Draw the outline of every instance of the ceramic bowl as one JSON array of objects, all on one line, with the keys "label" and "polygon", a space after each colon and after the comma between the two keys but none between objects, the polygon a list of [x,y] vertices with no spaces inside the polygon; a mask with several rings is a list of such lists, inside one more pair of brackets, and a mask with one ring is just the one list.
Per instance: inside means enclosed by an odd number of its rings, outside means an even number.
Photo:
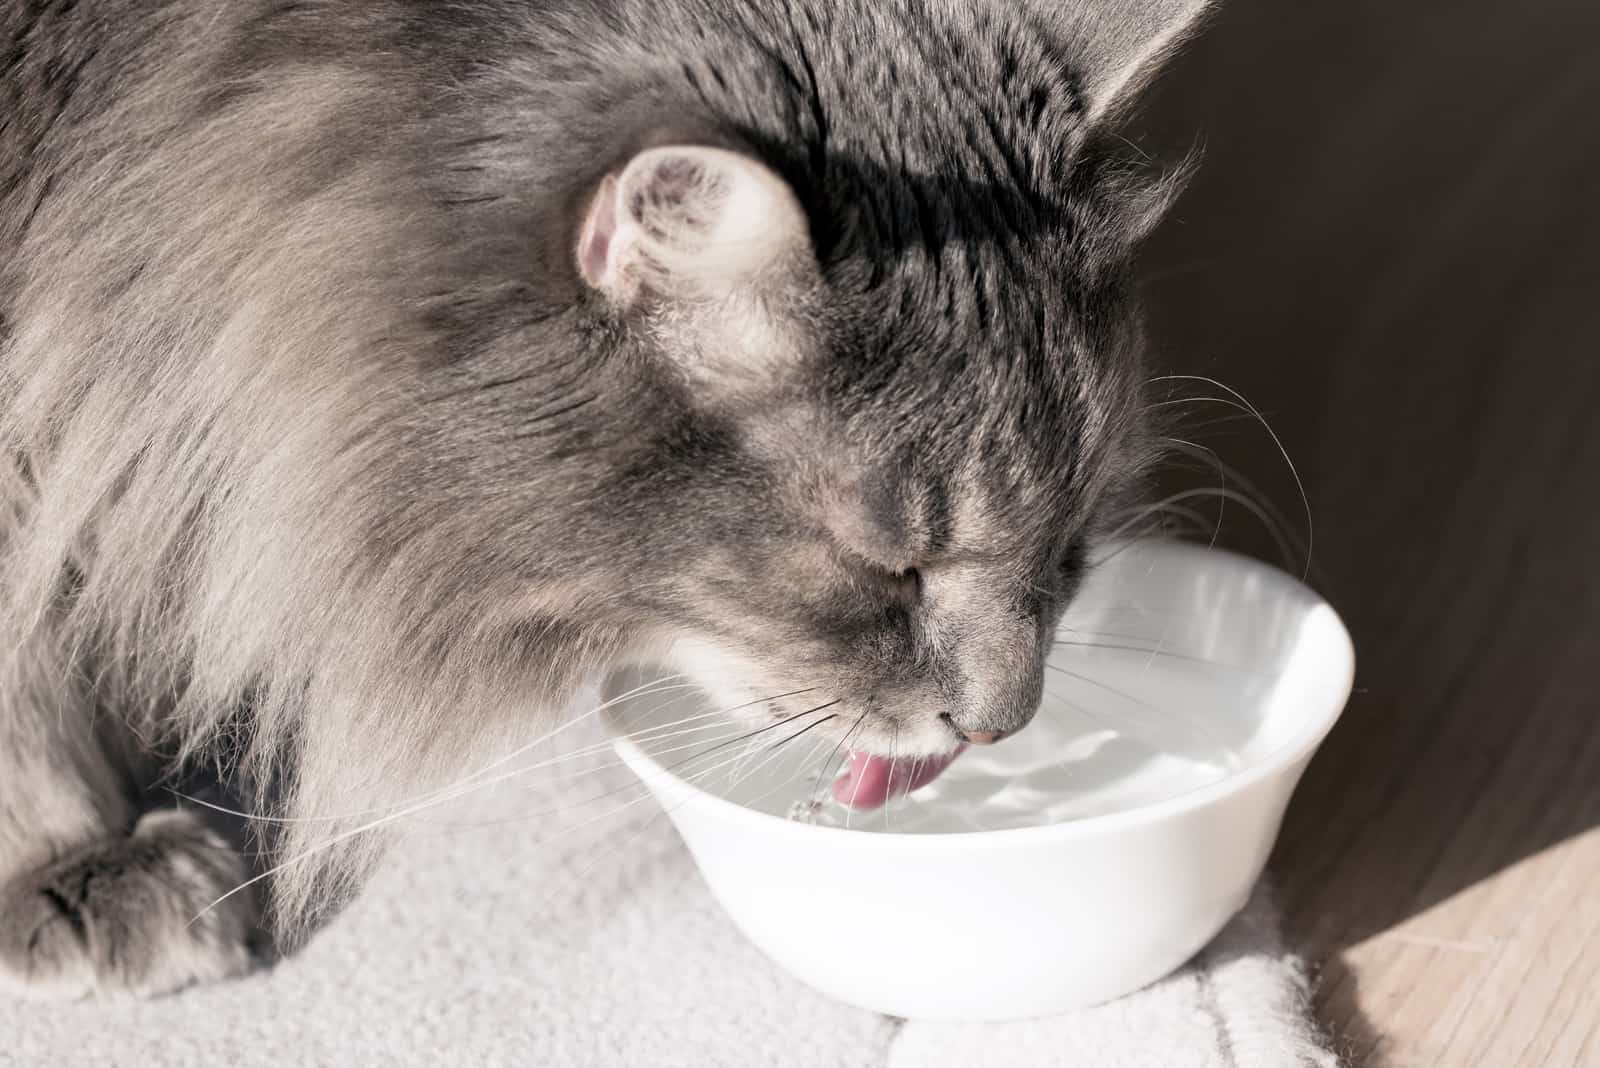
[{"label": "ceramic bowl", "polygon": [[[998,745],[968,752],[933,784],[844,826],[797,822],[784,816],[795,797],[817,794],[797,759],[738,763],[715,775],[682,765],[692,744],[673,724],[718,721],[708,697],[645,691],[612,704],[602,713],[619,755],[664,805],[716,897],[751,941],[799,979],[848,1003],[907,1019],[989,1020],[1054,1014],[1116,998],[1167,975],[1205,945],[1244,904],[1267,859],[1293,789],[1351,692],[1354,659],[1350,636],[1332,608],[1293,577],[1245,557],[1178,543],[1134,542],[1110,550],[1069,612],[1050,656],[1046,695],[1032,725]],[[658,669],[643,666],[608,679],[606,697],[617,698]]]}]

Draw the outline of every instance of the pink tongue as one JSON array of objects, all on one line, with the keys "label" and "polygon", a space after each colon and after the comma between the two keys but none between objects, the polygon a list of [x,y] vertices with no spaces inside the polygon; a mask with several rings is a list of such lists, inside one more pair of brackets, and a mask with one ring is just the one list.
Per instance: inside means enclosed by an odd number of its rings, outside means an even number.
[{"label": "pink tongue", "polygon": [[836,800],[854,809],[871,809],[881,806],[891,798],[911,792],[932,781],[956,759],[964,749],[965,744],[949,754],[917,758],[887,758],[852,750],[847,772],[832,783],[832,794]]}]

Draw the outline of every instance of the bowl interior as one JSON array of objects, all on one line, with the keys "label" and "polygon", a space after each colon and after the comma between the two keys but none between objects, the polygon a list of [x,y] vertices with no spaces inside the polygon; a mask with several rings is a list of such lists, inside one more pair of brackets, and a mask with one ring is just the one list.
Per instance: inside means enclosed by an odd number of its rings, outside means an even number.
[{"label": "bowl interior", "polygon": [[1141,809],[1226,783],[1265,766],[1290,762],[1316,746],[1336,718],[1348,693],[1354,661],[1348,636],[1334,611],[1306,587],[1276,569],[1229,553],[1171,542],[1141,541],[1111,547],[1062,622],[1048,660],[1045,697],[1031,726],[997,746],[970,750],[932,783],[881,808],[861,813],[824,799],[844,757],[836,735],[805,729],[806,719],[782,725],[721,710],[705,695],[655,665],[639,665],[614,674],[605,685],[606,721],[627,754],[711,795],[760,812],[857,830],[947,834],[1063,823]]}]

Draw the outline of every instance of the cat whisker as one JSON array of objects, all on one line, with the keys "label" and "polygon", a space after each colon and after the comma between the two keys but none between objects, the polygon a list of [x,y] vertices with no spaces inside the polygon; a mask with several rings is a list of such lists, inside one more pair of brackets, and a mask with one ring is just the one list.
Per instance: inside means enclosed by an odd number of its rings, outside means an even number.
[{"label": "cat whisker", "polygon": [[1086,566],[1091,570],[1100,567],[1121,555],[1145,540],[1168,536],[1167,516],[1163,515],[1155,517],[1155,521],[1142,530],[1137,530],[1123,540],[1121,545],[1099,557],[1088,561]]},{"label": "cat whisker", "polygon": [[759,735],[783,726],[803,717],[833,706],[838,703],[839,698],[827,703],[786,717],[728,740],[717,743],[703,753],[667,768],[667,770],[675,772],[686,764],[736,743]]},{"label": "cat whisker", "polygon": [[[676,806],[687,802],[687,797],[671,805],[665,804],[638,828],[620,842],[608,843],[611,853],[630,845],[651,828],[664,816],[670,815]],[[583,822],[567,832],[572,833],[592,825],[601,819],[610,818],[652,796],[647,791],[639,796],[614,809]],[[685,781],[692,782],[703,781],[705,777],[729,765],[727,760],[714,767],[700,771],[694,775],[685,777]],[[579,872],[576,878],[579,883],[587,882],[587,877],[608,853],[602,852],[585,868]],[[833,714],[825,719],[836,718]],[[792,740],[797,734],[784,741]]]},{"label": "cat whisker", "polygon": [[[1152,504],[1141,514],[1134,516],[1132,523],[1153,519],[1154,525],[1145,531],[1134,534],[1131,540],[1153,537],[1169,537],[1188,532],[1203,536],[1214,524],[1200,512],[1180,504],[1169,503],[1158,505]],[[1097,565],[1115,557],[1121,549],[1092,562]],[[1124,539],[1125,527],[1116,532],[1119,540]]]},{"label": "cat whisker", "polygon": [[[236,886],[211,902],[189,921],[191,925],[219,905],[237,894],[287,868],[305,861],[356,837],[379,829],[388,824],[451,801],[518,774],[525,774],[527,769],[518,769],[487,780],[460,784],[446,791],[439,791],[416,802],[350,829],[340,832],[317,844],[301,851]],[[742,736],[749,738],[829,706],[825,705],[783,719]],[[708,750],[668,769],[674,770],[740,739],[736,738],[713,746]],[[570,722],[551,734],[565,729]],[[584,715],[591,715],[596,709]]]},{"label": "cat whisker", "polygon": [[1073,626],[1064,622],[1057,628],[1073,634],[1096,638],[1108,638],[1129,642],[1148,641],[1149,639],[1146,635],[1121,631],[1092,630]]},{"label": "cat whisker", "polygon": [[[889,747],[889,765],[891,770],[896,767],[897,744],[900,731],[900,725],[897,721],[893,726]],[[892,805],[895,799],[892,780],[884,804],[883,815],[885,830],[892,830],[890,818]],[[910,770],[908,782],[914,780],[919,769],[915,760]]]},{"label": "cat whisker", "polygon": [[1119,525],[1103,536],[1102,540],[1108,542],[1120,540],[1122,536],[1129,527],[1152,516],[1172,510],[1173,506],[1185,500],[1204,495],[1197,490],[1191,489],[1174,493],[1155,501],[1139,504],[1123,512],[1112,513],[1110,518],[1114,521],[1123,516]]},{"label": "cat whisker", "polygon": [[1157,714],[1156,718],[1115,716],[1097,710],[1092,703],[1080,703],[1065,695],[1047,689],[1047,693],[1064,708],[1122,737],[1135,738],[1150,749],[1164,753],[1178,753],[1184,749],[1173,735],[1174,731],[1186,742],[1190,752],[1198,750],[1206,754],[1206,759],[1219,755],[1228,760],[1232,749],[1221,735],[1211,729],[1203,718],[1173,714],[1171,710],[1149,705],[1144,706]]},{"label": "cat whisker", "polygon": [[1143,413],[1182,405],[1214,403],[1228,405],[1244,411],[1243,407],[1225,398],[1206,396],[1195,396],[1191,397],[1179,397],[1153,402],[1144,406],[1140,409]]},{"label": "cat whisker", "polygon": [[1298,553],[1305,556],[1309,551],[1308,547],[1279,508],[1255,485],[1234,467],[1221,459],[1214,450],[1202,445],[1176,438],[1164,438],[1163,440],[1179,450],[1203,460],[1247,494],[1271,519],[1284,539],[1290,541]]},{"label": "cat whisker", "polygon": [[[1246,495],[1228,487],[1198,487],[1178,492],[1142,508],[1134,520],[1142,519],[1150,513],[1187,500],[1205,498],[1224,498],[1238,503],[1254,515],[1273,538],[1277,547],[1287,561],[1292,560],[1294,554],[1284,534],[1256,502]],[[1114,531],[1107,540],[1113,540],[1127,527],[1126,523]],[[1096,564],[1105,562],[1099,559]]]},{"label": "cat whisker", "polygon": [[1052,664],[1046,663],[1048,669],[1096,687],[1144,708],[1155,709],[1153,705],[1132,695],[1093,678]]},{"label": "cat whisker", "polygon": [[[684,767],[728,745],[749,739],[753,740],[766,731],[831,706],[832,703],[801,712],[764,727],[730,737],[725,735],[711,739],[713,745],[671,766],[668,771]],[[481,784],[487,786],[536,770],[571,761],[575,756],[568,754],[538,764],[521,767]],[[664,755],[700,748],[706,740],[699,739],[691,743],[650,751],[650,756],[658,761]],[[618,758],[584,770],[579,774],[592,775],[626,766],[626,761]],[[762,702],[754,701],[726,710],[718,710],[689,718],[698,719],[718,716]],[[586,800],[591,802],[631,788],[638,784],[630,783],[591,796]],[[612,744],[608,741],[596,744],[586,755],[591,756],[602,754],[612,749]],[[676,733],[679,737],[704,731],[705,726],[698,726]],[[680,776],[690,782],[707,769],[697,769],[694,773]],[[730,760],[736,761],[744,758],[748,750],[742,750]],[[713,770],[727,765],[722,761],[712,766]],[[578,776],[568,775],[564,781],[572,782]],[[655,738],[651,741],[671,740],[669,736],[665,738]],[[467,793],[463,793],[445,800],[453,800]],[[774,697],[761,700],[773,700],[778,698]]]},{"label": "cat whisker", "polygon": [[1182,505],[1171,505],[1161,511],[1161,536],[1166,537],[1190,533],[1196,536],[1204,536],[1208,529],[1218,529],[1220,522],[1220,508],[1218,523],[1211,523],[1198,510],[1188,508]]},{"label": "cat whisker", "polygon": [[[385,805],[341,814],[283,817],[252,813],[224,806],[168,788],[171,794],[189,803],[235,817],[265,824],[301,824],[338,822],[359,817],[393,811],[404,806],[434,798],[453,800],[457,791],[476,783],[487,787],[530,772],[559,766],[611,751],[612,743],[608,740],[599,741],[574,751],[514,768],[507,772],[484,779],[486,773],[503,766],[537,746],[610,706],[635,697],[675,690],[691,691],[697,688],[690,684],[667,686],[657,685],[682,676],[673,675],[636,687],[578,716],[559,727],[503,756],[475,772],[446,786]],[[706,712],[624,734],[635,741],[657,742],[705,729],[701,726],[687,726],[695,722],[725,716],[757,704],[810,692],[811,687],[752,700],[729,708]],[[691,695],[685,694],[677,698],[679,702]],[[621,766],[619,761],[608,766]]]},{"label": "cat whisker", "polygon": [[[591,806],[606,798],[639,790],[640,795],[577,825],[568,831],[581,829],[626,809],[652,796],[643,782],[634,779],[608,790],[586,795],[569,802],[503,819],[464,821],[467,826],[487,826],[522,823],[530,819],[559,814],[573,809]],[[741,760],[748,759],[748,752],[742,749],[737,753],[678,777],[684,782],[699,786],[722,770],[734,767]],[[765,765],[764,761],[751,771],[758,771]],[[620,761],[610,767],[619,767],[624,765]],[[746,748],[758,741],[752,739]],[[661,755],[652,752],[653,757]]]},{"label": "cat whisker", "polygon": [[1162,657],[1252,674],[1262,674],[1254,670],[1215,660],[1164,650],[1147,645],[1132,645],[1105,643],[1055,640],[1052,644],[1057,647],[1067,647],[1091,650],[1103,650],[1158,654]]},{"label": "cat whisker", "polygon": [[824,763],[822,769],[823,774],[819,778],[811,800],[813,804],[819,803],[821,793],[838,773],[837,767],[831,774],[827,773],[828,765],[833,764],[836,757],[840,759],[839,768],[845,758],[842,754],[847,752],[848,741],[864,723],[867,711],[863,711],[851,727],[840,738]]},{"label": "cat whisker", "polygon": [[749,804],[758,805],[779,791],[794,784],[803,777],[805,768],[810,766],[817,753],[826,742],[826,738],[822,738],[819,742],[815,743],[805,759],[796,765],[796,769],[786,777],[751,800]]},{"label": "cat whisker", "polygon": [[[774,751],[822,724],[838,718],[837,714],[831,714],[804,727],[800,730],[771,745],[769,749]],[[822,706],[823,709],[840,703],[836,700],[828,705]]]},{"label": "cat whisker", "polygon": [[[851,791],[850,800],[846,808],[844,823],[845,829],[849,829],[851,817],[854,810],[855,803],[861,784],[861,778],[858,776]],[[864,721],[865,712],[861,720]]]},{"label": "cat whisker", "polygon": [[258,823],[282,825],[337,822],[385,812],[447,793],[500,767],[615,704],[634,697],[660,691],[665,685],[682,675],[673,675],[652,680],[592,708],[533,740],[504,755],[454,783],[384,805],[342,813],[294,817],[279,817],[243,811],[216,804],[169,787],[167,791],[180,800],[224,814]]},{"label": "cat whisker", "polygon": [[[723,789],[730,789],[746,778],[759,773],[780,757],[783,746],[811,729],[838,717],[830,714],[794,734],[764,748],[761,758],[753,768],[749,769],[744,778],[739,779],[726,785]],[[715,774],[733,765],[740,757],[727,757],[706,768],[697,769],[692,773],[682,776],[683,781],[703,788]]]},{"label": "cat whisker", "polygon": [[[677,763],[670,766],[668,770],[677,771],[705,758],[726,747],[741,742],[746,743],[737,753],[725,760],[683,773],[680,777],[689,782],[697,781],[714,772],[730,766],[735,767],[735,775],[740,774],[737,765],[755,755],[763,734],[770,730],[833,706],[836,701],[800,712],[760,728],[731,735],[724,734],[709,740],[712,744],[706,747],[707,739],[700,738],[686,744],[676,745],[665,748],[650,748],[649,756],[659,763],[663,757],[688,750],[699,750],[692,755]],[[626,761],[619,758],[584,768],[576,774],[566,776],[564,781],[571,782],[582,776],[595,775],[626,766]],[[587,795],[580,801],[573,804],[587,804],[634,788],[638,783],[626,783],[620,786],[594,794]],[[700,733],[708,729],[702,725],[664,735],[659,734],[649,740],[653,742],[669,741],[673,738]],[[573,755],[569,754],[541,764],[519,769],[513,775],[573,759]],[[609,741],[591,748],[590,752],[579,756],[592,756],[609,751],[612,747]],[[732,710],[717,710],[688,719],[701,719],[723,715]],[[808,725],[791,737],[797,737],[823,721],[818,721]],[[748,702],[744,705],[734,706],[736,710],[759,702]],[[784,742],[780,742],[769,747],[761,752],[775,749]],[[549,811],[559,811],[574,806],[565,805]],[[485,821],[465,821],[477,826]],[[776,700],[776,696],[761,700]],[[537,783],[529,788],[537,788]],[[524,819],[529,817],[523,816],[517,819]],[[759,766],[750,772],[759,770]],[[501,779],[512,777],[507,775]]]},{"label": "cat whisker", "polygon": [[[457,826],[489,826],[522,823],[530,819],[557,814],[577,808],[590,806],[606,798],[635,791],[643,791],[640,797],[628,801],[617,808],[597,815],[595,819],[578,825],[580,828],[632,805],[650,795],[645,784],[635,778],[611,788],[577,798],[572,801],[498,820],[455,821]],[[757,743],[759,739],[752,739],[739,752],[679,777],[686,783],[700,784],[719,771],[731,767],[741,760],[748,758],[748,747]],[[696,743],[660,751],[652,751],[650,755],[654,760],[667,753],[696,748],[702,743]],[[588,771],[596,772],[626,767],[626,762],[617,760]]]},{"label": "cat whisker", "polygon": [[[1195,375],[1170,374],[1151,378],[1152,383],[1185,381],[1203,383],[1225,392],[1252,415],[1262,426],[1273,442],[1289,471],[1296,485],[1304,511],[1307,531],[1306,538],[1306,559],[1301,577],[1303,582],[1309,575],[1314,555],[1314,524],[1308,495],[1297,468],[1278,434],[1258,409],[1239,391],[1207,376]],[[1219,403],[1223,402],[1221,398],[1212,398]]]},{"label": "cat whisker", "polygon": [[[830,714],[787,737],[764,748],[762,759],[742,776],[730,782],[727,788],[732,789],[758,774],[778,759],[782,748],[814,728],[839,718],[836,714]],[[770,788],[749,804],[753,804],[762,800],[794,778],[790,777]]]}]

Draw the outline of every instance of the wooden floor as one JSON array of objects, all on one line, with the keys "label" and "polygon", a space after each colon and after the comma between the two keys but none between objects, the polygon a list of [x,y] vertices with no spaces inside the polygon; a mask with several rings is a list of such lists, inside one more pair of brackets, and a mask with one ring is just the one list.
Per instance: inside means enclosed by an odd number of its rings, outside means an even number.
[{"label": "wooden floor", "polygon": [[[1386,0],[1227,0],[1209,31],[1175,65],[1135,135],[1141,145],[1170,159],[1200,136],[1207,152],[1201,176],[1147,254],[1148,297],[1167,369],[1220,379],[1261,407],[1305,480],[1315,518],[1314,581],[1345,614],[1358,644],[1358,693],[1301,786],[1274,862],[1294,931],[1319,965],[1316,1009],[1353,1065],[1600,1066],[1600,51],[1600,6],[1589,0],[1432,0],[1399,5]],[[1207,421],[1229,409],[1197,402],[1186,436],[1213,447],[1294,519],[1299,498],[1278,451],[1257,424]],[[1272,543],[1234,514],[1223,540],[1267,554]]]}]

